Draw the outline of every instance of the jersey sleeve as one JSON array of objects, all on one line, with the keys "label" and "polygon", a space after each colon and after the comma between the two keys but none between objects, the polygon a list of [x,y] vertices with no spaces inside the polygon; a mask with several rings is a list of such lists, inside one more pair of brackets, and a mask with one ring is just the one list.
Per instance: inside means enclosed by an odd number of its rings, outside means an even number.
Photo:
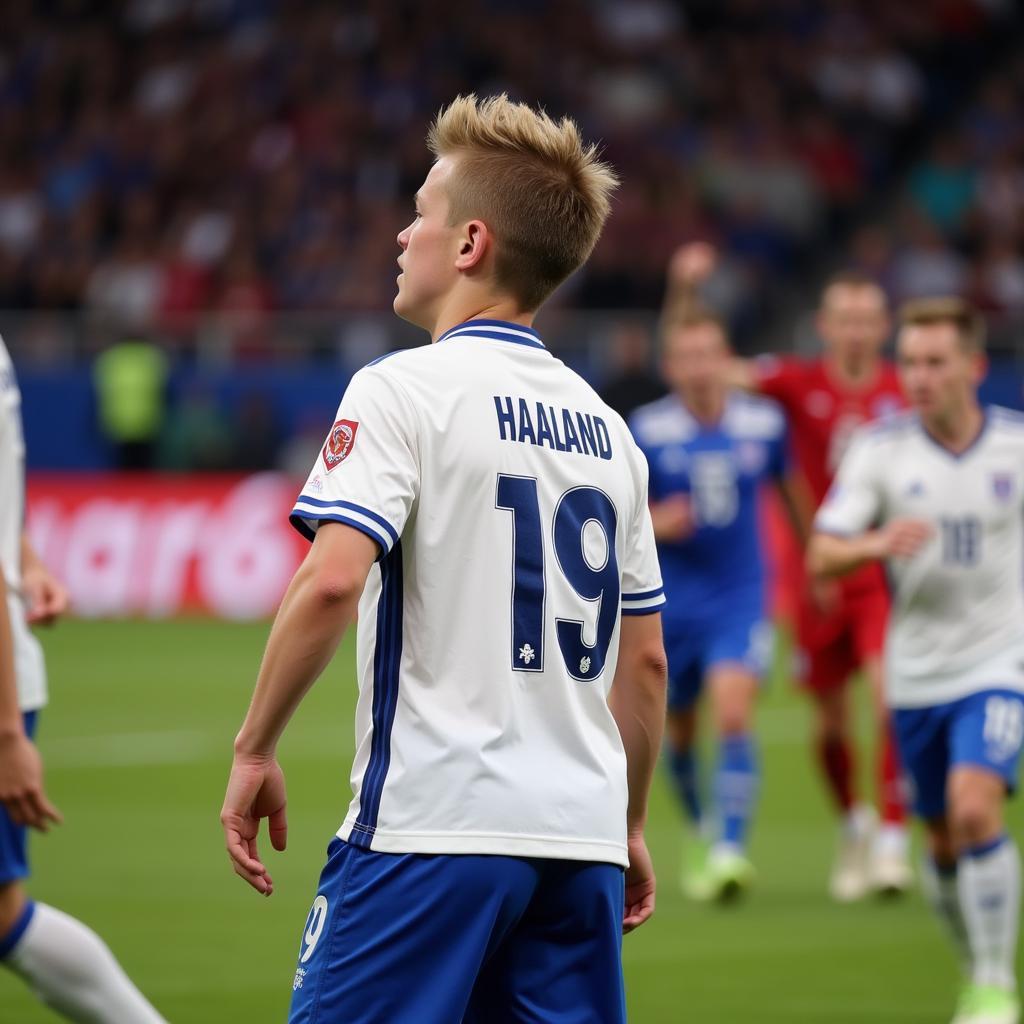
[{"label": "jersey sleeve", "polygon": [[643,615],[660,611],[665,602],[665,597],[647,496],[647,485],[648,477],[646,459],[638,449],[637,456],[642,471],[641,492],[626,540],[622,569],[621,598],[621,610],[623,615]]},{"label": "jersey sleeve", "polygon": [[756,389],[760,394],[777,402],[786,410],[797,400],[803,389],[804,375],[804,367],[802,361],[793,357],[782,357],[774,355],[765,355],[755,359],[752,364]]},{"label": "jersey sleeve", "polygon": [[872,443],[871,435],[860,433],[854,439],[841,461],[836,477],[815,518],[814,529],[822,532],[845,536],[857,535],[870,528],[882,515],[883,497],[879,472],[880,457],[877,444]]},{"label": "jersey sleeve", "polygon": [[399,540],[419,491],[420,474],[415,410],[402,388],[382,371],[367,368],[354,375],[338,409],[337,417],[291,513],[290,522],[311,541],[322,521],[340,522],[359,530],[378,543],[383,558]]}]

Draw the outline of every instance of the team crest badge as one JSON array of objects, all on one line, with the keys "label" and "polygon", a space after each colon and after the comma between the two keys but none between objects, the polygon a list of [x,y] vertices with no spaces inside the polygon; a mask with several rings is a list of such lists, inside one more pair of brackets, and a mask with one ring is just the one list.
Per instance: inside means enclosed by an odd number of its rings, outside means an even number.
[{"label": "team crest badge", "polygon": [[1013,483],[1012,476],[1007,473],[997,473],[992,476],[993,489],[995,496],[999,501],[1006,502],[1011,498],[1013,490]]},{"label": "team crest badge", "polygon": [[351,452],[354,445],[359,422],[348,420],[339,420],[333,426],[323,449],[323,459],[328,473],[346,459]]}]

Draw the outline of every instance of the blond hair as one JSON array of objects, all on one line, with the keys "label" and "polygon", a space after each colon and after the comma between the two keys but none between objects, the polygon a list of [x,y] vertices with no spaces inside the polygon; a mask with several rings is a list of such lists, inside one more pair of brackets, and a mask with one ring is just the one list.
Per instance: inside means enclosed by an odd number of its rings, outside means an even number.
[{"label": "blond hair", "polygon": [[909,301],[901,307],[899,318],[902,327],[948,324],[955,328],[961,347],[968,352],[984,352],[986,331],[984,317],[971,303],[961,297],[929,297]]},{"label": "blond hair", "polygon": [[493,231],[495,239],[495,275],[498,286],[512,295],[526,312],[536,310],[555,288],[588,259],[610,212],[610,198],[619,181],[610,167],[599,160],[596,145],[585,145],[575,122],[568,117],[556,122],[545,112],[511,100],[504,94],[479,100],[472,94],[459,97],[439,112],[428,133],[428,146],[435,157],[456,157],[448,188],[451,224],[479,217]]}]

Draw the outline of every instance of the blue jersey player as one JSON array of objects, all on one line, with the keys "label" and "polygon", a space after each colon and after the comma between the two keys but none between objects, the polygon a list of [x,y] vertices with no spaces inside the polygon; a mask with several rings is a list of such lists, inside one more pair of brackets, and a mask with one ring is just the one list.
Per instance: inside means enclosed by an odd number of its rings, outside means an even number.
[{"label": "blue jersey player", "polygon": [[[668,396],[636,410],[629,424],[649,463],[651,506],[667,600],[663,614],[669,665],[669,757],[674,784],[697,834],[689,845],[683,888],[693,898],[728,898],[749,885],[753,871],[745,850],[758,787],[757,757],[752,731],[753,704],[771,653],[772,633],[766,606],[766,576],[759,524],[759,497],[767,482],[785,483],[786,433],[782,412],[770,402],[728,390],[726,380],[730,351],[722,324],[711,311],[691,308],[664,326],[663,373],[672,390]],[[698,775],[695,739],[698,698],[706,688],[719,740],[713,788],[714,816],[706,815]]]},{"label": "blue jersey player", "polygon": [[393,354],[356,373],[293,512],[293,522],[313,543],[281,605],[236,750],[222,817],[234,869],[262,894],[273,887],[255,844],[261,818],[267,817],[273,847],[283,849],[286,834],[284,782],[273,750],[290,715],[329,660],[358,603],[359,693],[351,801],[328,856],[303,934],[293,984],[291,1024],[513,1024],[519,1022],[623,1024],[625,1017],[620,938],[654,912],[654,875],[643,837],[647,795],[663,731],[666,673],[659,612],[664,600],[647,497],[647,466],[621,418],[547,349],[531,324],[538,305],[587,257],[603,227],[615,178],[569,120],[557,121],[504,97],[458,99],[440,115],[429,137],[436,160],[416,198],[416,217],[399,235],[398,314],[429,331],[433,344]]}]

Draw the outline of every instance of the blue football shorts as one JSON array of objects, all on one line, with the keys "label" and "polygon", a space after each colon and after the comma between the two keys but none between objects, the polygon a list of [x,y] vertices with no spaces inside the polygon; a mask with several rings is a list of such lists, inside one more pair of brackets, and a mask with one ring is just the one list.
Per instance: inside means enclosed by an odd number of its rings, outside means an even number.
[{"label": "blue football shorts", "polygon": [[[23,879],[29,875],[29,868],[27,856],[27,828],[16,824],[12,821],[5,807],[0,804],[0,884]],[[32,711],[23,714],[25,731],[30,738],[34,737],[38,712]]]},{"label": "blue football shorts", "polygon": [[914,808],[926,821],[945,815],[947,782],[950,771],[957,766],[975,766],[989,770],[1003,779],[1010,793],[1016,788],[1021,747],[1024,740],[1024,694],[1012,690],[992,689],[975,693],[949,703],[919,708],[897,709],[893,712],[893,722],[902,763],[914,790]]},{"label": "blue football shorts", "polygon": [[624,875],[621,867],[601,863],[503,856],[394,854],[369,851],[336,839],[328,846],[328,859],[302,935],[289,1020],[291,1024],[531,1024],[624,1024],[626,1018],[621,961],[621,935],[624,906]]},{"label": "blue football shorts", "polygon": [[664,618],[664,639],[669,668],[668,705],[671,710],[682,711],[694,706],[700,696],[706,676],[715,666],[727,663],[740,664],[758,678],[763,678],[770,666],[774,635],[772,624],[766,617],[763,600],[759,591],[756,598],[738,599],[730,609],[729,615],[707,620],[674,620],[667,614]]}]

